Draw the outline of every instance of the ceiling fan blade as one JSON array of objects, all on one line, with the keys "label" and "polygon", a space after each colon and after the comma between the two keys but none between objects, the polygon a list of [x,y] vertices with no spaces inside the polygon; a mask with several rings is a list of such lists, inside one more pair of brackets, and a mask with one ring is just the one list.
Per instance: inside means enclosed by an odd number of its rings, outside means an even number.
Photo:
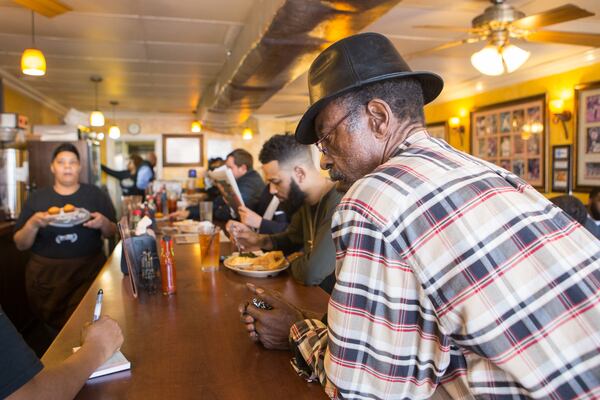
[{"label": "ceiling fan blade", "polygon": [[450,42],[428,49],[421,51],[411,53],[406,56],[406,58],[410,59],[415,57],[424,55],[438,51],[458,46],[464,44],[470,43],[474,43],[483,39],[478,37],[472,37],[474,38],[469,38],[457,41]]},{"label": "ceiling fan blade", "polygon": [[481,30],[479,29],[468,28],[462,27],[451,26],[431,25],[419,25],[415,26],[412,26],[412,28],[421,29],[425,29],[442,30],[460,32],[477,32]]},{"label": "ceiling fan blade", "polygon": [[549,43],[557,43],[575,45],[594,47],[600,47],[600,34],[568,32],[548,31],[537,31],[526,36],[527,40],[531,41]]},{"label": "ceiling fan blade", "polygon": [[567,4],[562,6],[536,14],[530,15],[512,22],[511,26],[520,29],[530,30],[582,18],[595,15],[595,14],[572,4]]}]

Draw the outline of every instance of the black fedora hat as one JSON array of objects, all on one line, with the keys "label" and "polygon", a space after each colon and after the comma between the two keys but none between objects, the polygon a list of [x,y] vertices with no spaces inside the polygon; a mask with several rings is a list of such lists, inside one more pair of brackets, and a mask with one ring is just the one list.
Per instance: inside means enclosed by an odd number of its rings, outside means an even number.
[{"label": "black fedora hat", "polygon": [[312,144],[318,140],[314,127],[314,119],[323,108],[333,99],[351,90],[368,84],[393,78],[413,78],[419,81],[421,85],[425,104],[434,100],[440,93],[443,87],[443,81],[441,77],[431,72],[412,71],[388,38],[380,34],[374,33],[361,33],[343,39],[333,44],[321,53],[313,62],[309,70],[308,78],[310,101],[310,106],[301,119],[296,129],[295,136],[297,141],[303,144]]}]

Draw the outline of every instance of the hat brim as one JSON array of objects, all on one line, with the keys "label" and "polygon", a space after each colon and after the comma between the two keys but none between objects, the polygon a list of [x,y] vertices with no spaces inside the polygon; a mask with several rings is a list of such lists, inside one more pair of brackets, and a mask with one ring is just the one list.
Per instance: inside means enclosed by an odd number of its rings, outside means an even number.
[{"label": "hat brim", "polygon": [[395,78],[412,78],[416,79],[420,82],[423,92],[424,104],[427,104],[434,100],[441,92],[444,86],[443,79],[438,75],[430,72],[415,71],[411,72],[399,72],[380,76],[366,80],[357,82],[353,85],[337,92],[335,92],[319,100],[309,107],[299,122],[295,132],[295,138],[299,143],[308,145],[318,142],[318,137],[315,131],[314,120],[321,110],[332,100],[352,90],[368,84]]}]

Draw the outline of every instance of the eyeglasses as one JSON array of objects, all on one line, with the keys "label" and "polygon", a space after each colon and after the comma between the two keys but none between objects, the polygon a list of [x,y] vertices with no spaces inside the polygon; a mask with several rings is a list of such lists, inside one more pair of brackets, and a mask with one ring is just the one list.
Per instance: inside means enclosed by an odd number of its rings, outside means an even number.
[{"label": "eyeglasses", "polygon": [[339,127],[341,123],[345,120],[351,115],[352,111],[350,111],[334,125],[335,126],[331,129],[316,142],[315,144],[320,152],[326,155],[329,154],[327,148],[324,144],[324,141]]}]

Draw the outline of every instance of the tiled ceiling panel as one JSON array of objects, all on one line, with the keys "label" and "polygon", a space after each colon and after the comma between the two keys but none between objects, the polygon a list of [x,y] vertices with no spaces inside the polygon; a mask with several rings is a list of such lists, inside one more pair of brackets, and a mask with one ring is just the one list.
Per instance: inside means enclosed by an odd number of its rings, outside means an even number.
[{"label": "tiled ceiling panel", "polygon": [[[45,78],[23,77],[19,70],[20,53],[31,44],[31,12],[9,0],[0,0],[0,68],[63,105],[86,110],[93,106],[93,87],[88,78],[94,74],[101,75],[105,80],[100,86],[99,99],[104,110],[109,110],[108,100],[119,100],[121,110],[142,111],[190,112],[207,86],[217,78],[228,59],[227,52],[234,47],[251,11],[263,4],[261,0],[60,0],[72,7],[73,11],[50,19],[36,15],[36,45],[44,51],[49,69]],[[501,86],[506,79],[529,79],[553,63],[567,60],[576,68],[590,48],[554,44],[516,43],[533,54],[519,72],[507,77],[483,77],[469,64],[470,55],[482,47],[484,43],[465,45],[431,53],[418,53],[445,43],[466,38],[463,32],[414,28],[418,25],[448,25],[469,28],[471,20],[491,4],[481,0],[403,0],[387,14],[364,30],[387,34],[400,52],[407,57],[413,69],[429,70],[442,75],[446,83],[443,96],[451,95],[459,89],[481,83],[486,87]],[[597,16],[552,26],[552,30],[600,33],[600,0],[506,0],[510,4],[530,15],[571,2],[592,12]],[[287,116],[302,113],[309,104],[305,73],[262,105],[257,113]]]}]

